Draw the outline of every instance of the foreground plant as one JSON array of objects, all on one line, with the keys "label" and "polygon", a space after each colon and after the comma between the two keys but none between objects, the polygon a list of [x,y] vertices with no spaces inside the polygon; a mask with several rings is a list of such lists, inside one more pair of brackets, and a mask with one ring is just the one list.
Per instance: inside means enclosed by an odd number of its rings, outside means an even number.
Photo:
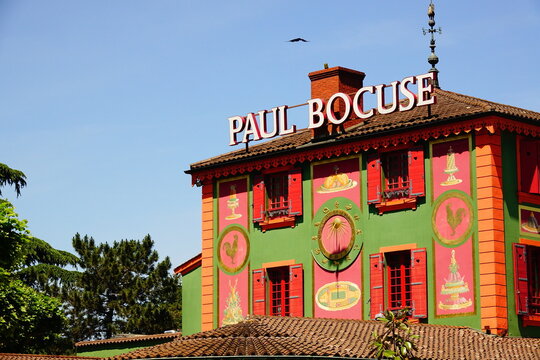
[{"label": "foreground plant", "polygon": [[409,309],[406,308],[395,311],[391,311],[387,310],[383,312],[382,316],[376,319],[384,324],[385,330],[380,336],[375,330],[373,333],[373,340],[374,352],[377,359],[411,360],[416,359],[414,353],[417,349],[414,341],[420,336],[411,334],[411,330],[408,321]]}]

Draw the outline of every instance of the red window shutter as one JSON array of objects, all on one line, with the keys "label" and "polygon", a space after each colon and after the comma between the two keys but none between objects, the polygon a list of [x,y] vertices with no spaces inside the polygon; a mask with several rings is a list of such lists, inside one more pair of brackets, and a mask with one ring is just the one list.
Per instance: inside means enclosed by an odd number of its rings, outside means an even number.
[{"label": "red window shutter", "polygon": [[294,169],[289,172],[288,179],[289,203],[289,215],[297,216],[302,215],[302,176],[301,169]]},{"label": "red window shutter", "polygon": [[382,313],[384,309],[384,274],[383,253],[377,254],[371,254],[370,257],[370,315],[373,320],[376,315]]},{"label": "red window shutter", "polygon": [[382,192],[381,187],[381,166],[380,157],[378,153],[368,155],[367,160],[367,173],[368,197],[367,199],[368,203],[377,203],[381,202],[381,196]]},{"label": "red window shutter", "polygon": [[538,161],[539,157],[538,148],[538,141],[521,141],[520,150],[521,183],[521,191],[531,193],[540,193],[540,188],[539,184],[540,180]]},{"label": "red window shutter", "polygon": [[252,311],[253,315],[266,315],[266,296],[265,273],[265,269],[258,269],[252,271],[252,291],[253,307]]},{"label": "red window shutter", "polygon": [[420,249],[415,249],[411,250],[411,296],[413,311],[413,317],[418,318],[426,318],[428,313],[427,304],[427,256],[425,247]]},{"label": "red window shutter", "polygon": [[424,183],[424,151],[422,147],[417,147],[409,150],[408,156],[409,158],[409,176],[410,196],[425,196]]},{"label": "red window shutter", "polygon": [[518,315],[525,315],[529,313],[528,305],[529,291],[529,287],[527,267],[527,249],[526,245],[513,243],[514,260],[515,293],[516,309]]},{"label": "red window shutter", "polygon": [[297,264],[289,266],[290,281],[289,294],[290,316],[295,317],[303,317],[304,312],[303,301],[303,268],[302,264]]},{"label": "red window shutter", "polygon": [[253,222],[261,222],[265,220],[265,190],[264,177],[261,175],[255,175],[253,181],[253,194],[252,192],[253,198]]}]

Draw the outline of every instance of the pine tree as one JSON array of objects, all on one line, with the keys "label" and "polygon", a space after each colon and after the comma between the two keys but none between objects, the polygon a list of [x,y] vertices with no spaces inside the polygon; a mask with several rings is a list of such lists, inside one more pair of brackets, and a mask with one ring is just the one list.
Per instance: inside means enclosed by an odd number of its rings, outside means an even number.
[{"label": "pine tree", "polygon": [[80,259],[79,265],[82,271],[81,279],[76,286],[68,292],[66,299],[69,304],[70,329],[75,340],[107,338],[119,333],[130,333],[149,334],[180,328],[181,310],[180,286],[179,279],[170,274],[171,263],[168,258],[160,262],[158,254],[153,248],[154,243],[148,234],[142,241],[130,240],[115,241],[112,245],[106,244],[96,244],[93,238],[76,234],[73,240],[73,246]]},{"label": "pine tree", "polygon": [[[26,180],[26,175],[22,171],[10,168],[10,167],[0,162],[0,188],[6,185],[14,186],[17,196],[20,196],[21,189],[27,185]],[[2,195],[1,188],[0,190],[0,195]]]}]

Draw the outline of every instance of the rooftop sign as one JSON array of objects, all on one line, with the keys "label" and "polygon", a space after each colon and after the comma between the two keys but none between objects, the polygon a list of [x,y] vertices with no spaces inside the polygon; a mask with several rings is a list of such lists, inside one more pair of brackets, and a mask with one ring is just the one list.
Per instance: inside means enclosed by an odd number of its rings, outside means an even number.
[{"label": "rooftop sign", "polygon": [[[366,86],[359,89],[353,96],[340,92],[333,94],[327,101],[317,98],[308,100],[308,128],[313,129],[321,127],[327,122],[337,125],[344,123],[353,113],[356,117],[364,120],[373,116],[376,112],[383,115],[392,113],[396,111],[408,111],[415,107],[434,104],[436,100],[432,95],[433,89],[434,72],[421,75],[407,77],[400,81],[394,81],[387,85]],[[228,118],[230,140],[229,145],[233,146],[242,143],[267,139],[296,132],[296,125],[289,126],[287,119],[287,112],[288,106],[284,105],[273,108],[269,111],[263,110],[256,113],[250,113],[245,116],[235,116]],[[363,105],[363,96],[368,93],[376,95],[377,107],[364,112]],[[344,103],[344,110],[340,113],[338,118],[333,110],[338,102]],[[390,106],[385,106],[385,94],[388,90],[391,94],[392,101]],[[415,93],[407,87],[412,84],[417,86],[417,92]],[[405,103],[399,101],[400,93],[409,101]],[[271,114],[271,127],[268,122],[268,114]],[[240,135],[241,139],[236,138]]]}]

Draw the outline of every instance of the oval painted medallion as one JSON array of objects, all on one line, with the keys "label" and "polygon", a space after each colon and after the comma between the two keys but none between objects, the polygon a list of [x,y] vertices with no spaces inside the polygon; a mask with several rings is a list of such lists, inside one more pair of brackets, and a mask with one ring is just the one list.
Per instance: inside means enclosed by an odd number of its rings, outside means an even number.
[{"label": "oval painted medallion", "polygon": [[340,281],[326,284],[319,288],[316,294],[315,299],[317,304],[321,309],[329,311],[338,311],[348,309],[356,305],[359,301],[361,296],[361,292],[358,286],[354,283],[347,281]]}]

